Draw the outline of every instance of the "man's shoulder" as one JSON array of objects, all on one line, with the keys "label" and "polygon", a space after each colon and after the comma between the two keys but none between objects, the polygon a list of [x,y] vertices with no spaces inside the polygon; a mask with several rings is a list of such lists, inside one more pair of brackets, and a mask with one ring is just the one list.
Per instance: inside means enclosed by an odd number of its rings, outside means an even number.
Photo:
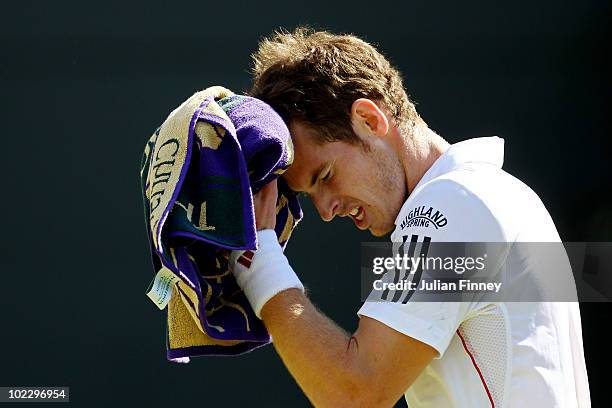
[{"label": "man's shoulder", "polygon": [[535,194],[531,188],[517,178],[498,167],[479,163],[466,163],[454,169],[427,181],[417,188],[409,198],[416,198],[424,194],[438,197],[442,199],[455,198],[464,198],[470,200],[481,201],[488,205],[493,199],[503,198],[510,195],[516,199],[527,198]]},{"label": "man's shoulder", "polygon": [[395,237],[405,235],[408,230],[412,233],[428,233],[446,240],[459,241],[502,241],[511,240],[515,232],[509,220],[509,214],[520,212],[522,207],[534,205],[530,201],[531,195],[537,196],[525,185],[501,169],[483,169],[466,166],[452,171],[428,181],[413,191],[402,207],[396,220]]}]

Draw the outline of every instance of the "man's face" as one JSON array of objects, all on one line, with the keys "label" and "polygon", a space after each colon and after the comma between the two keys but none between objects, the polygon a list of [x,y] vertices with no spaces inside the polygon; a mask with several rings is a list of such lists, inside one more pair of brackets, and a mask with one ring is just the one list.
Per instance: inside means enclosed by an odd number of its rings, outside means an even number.
[{"label": "man's face", "polygon": [[360,136],[369,145],[369,151],[359,144],[351,144],[344,142],[338,142],[318,144],[314,142],[313,131],[299,122],[290,123],[290,130],[295,150],[294,162],[284,174],[285,179],[292,190],[308,193],[323,220],[330,221],[335,216],[350,216],[358,228],[363,230],[368,229],[374,236],[382,236],[392,231],[395,219],[406,197],[406,186],[404,170],[397,155],[390,145],[381,138],[374,136]]}]

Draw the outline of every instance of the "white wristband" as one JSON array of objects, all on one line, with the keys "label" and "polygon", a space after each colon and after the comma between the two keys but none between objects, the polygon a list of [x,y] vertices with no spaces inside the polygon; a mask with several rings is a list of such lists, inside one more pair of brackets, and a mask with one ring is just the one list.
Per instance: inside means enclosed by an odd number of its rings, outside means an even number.
[{"label": "white wristband", "polygon": [[266,302],[281,291],[291,288],[297,288],[304,291],[304,287],[291,267],[278,242],[275,231],[271,229],[257,231],[258,249],[254,251],[233,250],[230,256],[230,266],[238,284],[244,292],[257,317],[261,319],[261,310]]}]

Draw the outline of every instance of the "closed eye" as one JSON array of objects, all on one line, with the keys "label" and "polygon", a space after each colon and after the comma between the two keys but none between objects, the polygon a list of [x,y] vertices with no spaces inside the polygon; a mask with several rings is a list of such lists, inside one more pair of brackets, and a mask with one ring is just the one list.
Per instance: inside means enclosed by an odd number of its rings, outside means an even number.
[{"label": "closed eye", "polygon": [[321,177],[320,178],[321,181],[325,181],[329,179],[331,176],[332,170],[331,172],[332,167],[331,165],[327,167],[325,172],[323,176]]}]

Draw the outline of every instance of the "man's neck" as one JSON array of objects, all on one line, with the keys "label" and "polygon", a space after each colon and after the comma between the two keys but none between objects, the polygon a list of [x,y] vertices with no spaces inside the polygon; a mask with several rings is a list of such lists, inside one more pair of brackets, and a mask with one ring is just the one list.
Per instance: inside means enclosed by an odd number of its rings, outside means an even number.
[{"label": "man's neck", "polygon": [[400,141],[398,149],[406,178],[408,194],[410,194],[424,175],[434,163],[448,148],[450,144],[428,127],[426,123],[419,119],[411,130],[405,134],[398,134]]}]

